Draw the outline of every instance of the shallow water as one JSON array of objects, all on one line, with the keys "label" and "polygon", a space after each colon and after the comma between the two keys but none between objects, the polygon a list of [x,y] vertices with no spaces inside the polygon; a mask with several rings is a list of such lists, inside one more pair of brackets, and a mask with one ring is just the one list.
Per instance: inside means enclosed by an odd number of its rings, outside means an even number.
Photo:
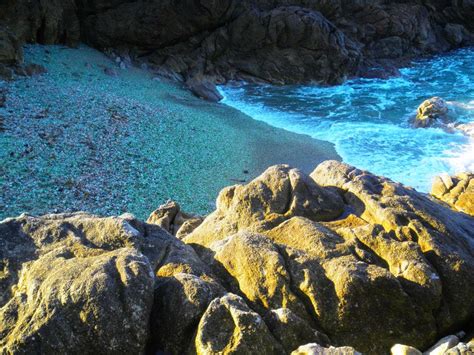
[{"label": "shallow water", "polygon": [[375,79],[357,79],[348,81],[343,85],[331,87],[315,86],[259,86],[247,84],[221,87],[225,104],[236,108],[258,120],[295,132],[308,134],[315,138],[333,142],[345,162],[390,178],[425,192],[429,191],[433,177],[443,172],[474,171],[474,140],[460,133],[450,133],[439,128],[413,129],[410,123],[419,104],[427,98],[439,96],[448,101],[450,106],[450,115],[454,122],[474,122],[474,49],[463,49],[449,54],[415,62],[413,66],[401,70],[401,76],[387,80]]}]

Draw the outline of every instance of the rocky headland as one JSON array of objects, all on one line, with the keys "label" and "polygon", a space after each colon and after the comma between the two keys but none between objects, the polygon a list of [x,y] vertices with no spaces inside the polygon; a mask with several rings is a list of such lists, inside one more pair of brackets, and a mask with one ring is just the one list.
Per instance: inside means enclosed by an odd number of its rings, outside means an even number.
[{"label": "rocky headland", "polygon": [[[236,80],[259,81],[279,84],[308,82],[339,83],[349,76],[385,77],[396,73],[396,68],[412,58],[439,53],[474,43],[474,5],[469,1],[395,1],[379,0],[357,1],[258,1],[248,0],[202,1],[192,0],[179,2],[163,1],[98,0],[94,1],[70,0],[65,1],[45,0],[34,2],[23,0],[5,0],[0,5],[0,63],[4,65],[18,65],[21,61],[21,43],[30,43],[75,45],[81,41],[114,55],[118,61],[145,62],[161,74],[184,82],[198,95],[215,101],[221,97],[212,84]],[[3,76],[8,76],[8,70],[4,66],[1,70]]]},{"label": "rocky headland", "polygon": [[249,184],[227,187],[219,193],[216,210],[204,218],[186,214],[171,202],[152,213],[147,224],[128,214],[117,217],[101,217],[84,213],[46,215],[39,218],[26,214],[0,222],[0,353],[110,353],[293,354],[417,354],[429,348],[447,334],[458,334],[443,339],[433,354],[469,354],[473,352],[474,276],[474,216],[451,209],[446,203],[397,183],[336,161],[325,161],[309,175],[285,165],[272,166]]}]

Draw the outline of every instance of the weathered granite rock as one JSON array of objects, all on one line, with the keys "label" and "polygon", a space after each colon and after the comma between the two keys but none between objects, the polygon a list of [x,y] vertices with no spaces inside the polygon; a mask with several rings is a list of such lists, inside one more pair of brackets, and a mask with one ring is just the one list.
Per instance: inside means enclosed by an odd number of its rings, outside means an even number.
[{"label": "weathered granite rock", "polygon": [[[268,310],[286,308],[320,332],[328,334],[333,344],[352,346],[360,351],[377,354],[388,350],[396,343],[407,343],[422,349],[429,347],[442,332],[467,322],[474,308],[474,303],[470,294],[474,292],[473,219],[443,206],[409,188],[338,162],[326,162],[319,166],[311,176],[316,184],[299,172],[284,166],[273,167],[246,186],[236,186],[223,190],[218,198],[217,210],[206,218],[200,227],[183,239],[191,244],[230,291],[241,295],[252,308],[263,315]],[[380,327],[380,318],[384,318],[384,326]],[[366,317],[375,313],[379,317]]]},{"label": "weathered granite rock", "polygon": [[292,352],[291,355],[362,355],[354,349],[350,347],[332,347],[326,348],[316,343],[311,343],[299,347],[299,348]]},{"label": "weathered granite rock", "polygon": [[212,102],[218,102],[224,98],[219,92],[216,87],[214,83],[207,79],[194,77],[186,81],[186,85],[193,94],[198,97],[206,100]]},{"label": "weathered granite rock", "polygon": [[436,177],[433,182],[431,194],[435,197],[447,203],[453,208],[470,215],[474,216],[474,173],[461,173],[451,178],[447,173]]},{"label": "weathered granite rock", "polygon": [[194,275],[184,273],[180,273],[168,278],[165,278],[158,283],[155,292],[155,299],[151,323],[153,350],[160,349],[173,354],[182,354],[187,352],[194,353],[194,348],[193,339],[196,329],[196,325],[200,320],[212,300],[226,293],[223,287],[209,279],[199,277]]},{"label": "weathered granite rock", "polygon": [[0,353],[37,353],[101,352],[106,349],[111,352],[123,352],[138,353],[144,350],[148,334],[147,324],[153,301],[154,268],[158,260],[158,251],[151,249],[143,235],[128,221],[118,218],[100,218],[80,213],[72,215],[53,215],[37,218],[24,215],[18,218],[4,220],[0,225],[0,256],[2,271],[0,281]]},{"label": "weathered granite rock", "polygon": [[434,345],[425,352],[425,354],[430,355],[442,355],[446,354],[446,352],[457,345],[458,345],[459,341],[458,337],[454,335],[450,335],[445,337],[441,339]]},{"label": "weathered granite rock", "polygon": [[[33,217],[25,215],[0,222],[0,352],[11,353],[40,352],[53,353],[139,353],[143,352],[181,354],[185,353],[324,354],[357,354],[356,350],[369,354],[388,353],[395,344],[406,344],[413,348],[396,348],[407,353],[427,349],[445,334],[469,324],[474,313],[474,218],[415,190],[336,161],[322,162],[309,177],[287,166],[274,166],[250,183],[224,189],[219,196],[216,210],[181,241],[164,230],[159,225],[173,231],[181,224],[175,218],[180,212],[177,205],[170,203],[154,212],[149,219],[160,225],[143,223],[130,215],[102,218],[82,213]],[[468,353],[470,344],[449,345],[451,353]]]},{"label": "weathered granite rock", "polygon": [[265,318],[265,322],[276,339],[280,342],[287,353],[291,353],[293,350],[298,348],[301,344],[316,343],[325,345],[330,343],[330,339],[324,334],[311,327],[310,322],[307,320],[301,318],[287,308],[280,308],[269,312]]},{"label": "weathered granite rock", "polygon": [[447,104],[444,100],[438,97],[433,97],[433,98],[426,100],[418,107],[417,112],[414,124],[416,128],[417,127],[422,128],[430,126],[439,121],[445,120],[449,111]]},{"label": "weathered granite rock", "polygon": [[[193,296],[193,290],[198,289],[201,295],[208,291],[202,285],[214,285],[208,267],[198,258],[193,249],[173,237],[157,226],[146,224],[126,215],[119,217],[102,218],[82,213],[37,217],[23,215],[18,218],[5,220],[0,223],[0,258],[1,262],[0,293],[0,352],[29,352],[62,353],[81,352],[142,353],[149,340],[150,316],[167,304],[167,312],[175,311],[177,305],[189,300],[190,306],[181,308],[183,323],[192,312],[193,302],[204,311],[208,304],[200,305],[198,296]],[[150,324],[156,325],[156,320],[161,321],[158,327],[161,331],[165,325],[169,334],[183,334],[187,329],[178,322],[167,323],[166,315],[161,315]],[[186,291],[173,293],[176,283],[181,283]],[[200,278],[206,281],[193,288],[193,281]],[[174,303],[166,303],[166,298],[171,292]],[[164,345],[173,345],[175,341],[171,336]],[[155,282],[159,285],[155,291]]]},{"label": "weathered granite rock", "polygon": [[18,64],[23,60],[23,53],[20,41],[17,39],[13,33],[0,25],[0,64],[5,64],[9,65]]},{"label": "weathered granite rock", "polygon": [[395,344],[391,349],[391,355],[422,355],[422,352],[415,348],[410,346],[399,344]]},{"label": "weathered granite rock", "polygon": [[22,43],[26,42],[30,43],[34,42],[44,44],[61,44],[73,45],[79,42],[80,34],[80,27],[78,13],[78,8],[74,0],[43,0],[39,1],[17,0],[5,0],[0,3],[0,23],[10,29]]},{"label": "weathered granite rock", "polygon": [[218,196],[216,211],[209,215],[200,226],[184,239],[186,243],[196,243],[207,247],[213,242],[235,233],[243,229],[258,232],[268,230],[294,216],[304,216],[318,221],[335,219],[343,213],[343,201],[339,195],[328,189],[322,189],[307,176],[297,169],[293,169],[284,165],[272,167],[246,186],[237,185],[223,189]]},{"label": "weathered granite rock", "polygon": [[284,354],[284,350],[272,335],[261,317],[250,309],[241,298],[233,294],[227,294],[212,301],[199,323],[196,338],[196,354],[260,354]]},{"label": "weathered granite rock", "polygon": [[21,63],[23,59],[23,52],[22,48],[21,43],[11,31],[4,27],[0,24],[0,80],[11,80],[13,77],[13,67]]},{"label": "weathered granite rock", "polygon": [[167,231],[171,234],[176,236],[181,239],[191,232],[201,224],[204,218],[196,215],[185,213],[175,201],[168,201],[150,214],[147,223],[159,225],[159,226]]}]

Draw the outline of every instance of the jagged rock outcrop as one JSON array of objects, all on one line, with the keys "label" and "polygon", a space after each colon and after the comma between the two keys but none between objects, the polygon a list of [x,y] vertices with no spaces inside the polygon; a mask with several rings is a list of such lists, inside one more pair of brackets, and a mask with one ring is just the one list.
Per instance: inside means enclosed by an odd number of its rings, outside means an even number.
[{"label": "jagged rock outcrop", "polygon": [[[25,215],[0,222],[0,352],[72,352],[129,353],[152,352],[213,354],[218,353],[274,354],[355,353],[387,354],[395,343],[423,350],[435,344],[437,339],[472,322],[474,308],[474,218],[412,189],[339,162],[329,161],[318,166],[310,176],[287,166],[274,166],[250,183],[224,189],[219,196],[216,210],[180,240],[158,226],[138,221],[130,215],[102,218],[82,213],[33,217]],[[159,223],[170,229],[176,216],[176,205],[171,203],[151,215]]]},{"label": "jagged rock outcrop", "polygon": [[150,214],[147,223],[159,225],[159,226],[178,238],[181,239],[191,232],[201,224],[204,218],[196,215],[186,213],[182,211],[180,205],[174,201],[168,201]]},{"label": "jagged rock outcrop", "polygon": [[[450,210],[411,189],[338,162],[328,162],[319,166],[309,179],[300,172],[284,166],[273,167],[248,185],[226,188],[219,196],[216,211],[207,217],[200,226],[185,238],[211,266],[216,274],[227,283],[232,292],[240,293],[255,310],[286,308],[308,322],[308,326],[328,335],[335,345],[350,345],[362,352],[375,353],[386,351],[400,339],[423,349],[433,343],[439,333],[455,327],[455,319],[467,321],[471,316],[474,305],[465,291],[467,279],[472,284],[474,222],[472,218]],[[384,319],[384,328],[380,327],[379,317]],[[366,317],[367,314],[378,314],[377,318]]]},{"label": "jagged rock outcrop", "polygon": [[445,202],[455,209],[470,215],[474,217],[474,174],[466,172],[458,174],[452,177],[446,174],[436,177],[433,182],[431,194],[435,197]]},{"label": "jagged rock outcrop", "polygon": [[161,72],[173,72],[172,76],[182,79],[200,96],[218,100],[220,95],[212,88],[212,83],[238,79],[254,80],[276,83],[314,82],[337,83],[352,75],[385,76],[396,71],[395,67],[416,56],[438,53],[474,43],[472,16],[474,9],[469,1],[397,1],[379,0],[357,1],[310,1],[302,0],[290,2],[283,0],[261,1],[245,0],[205,1],[191,0],[180,2],[154,0],[145,2],[128,0],[65,1],[47,0],[32,2],[25,0],[8,0],[0,3],[0,24],[10,28],[22,42],[59,43],[75,44],[81,39],[100,49],[112,47],[129,57],[150,62]]},{"label": "jagged rock outcrop", "polygon": [[433,98],[426,100],[418,107],[416,117],[414,123],[415,127],[424,128],[433,125],[437,120],[442,122],[446,120],[449,110],[446,102],[441,98],[437,97],[433,97]]}]

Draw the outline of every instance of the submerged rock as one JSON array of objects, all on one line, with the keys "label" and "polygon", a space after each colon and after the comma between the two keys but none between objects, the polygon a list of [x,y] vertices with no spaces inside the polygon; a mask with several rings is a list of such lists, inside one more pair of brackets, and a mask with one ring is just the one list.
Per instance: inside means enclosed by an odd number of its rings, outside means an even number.
[{"label": "submerged rock", "polygon": [[[287,166],[273,166],[249,184],[225,188],[219,196],[216,210],[181,241],[164,230],[160,225],[173,232],[180,231],[179,206],[170,202],[153,213],[149,220],[159,225],[144,223],[129,216],[102,218],[82,213],[32,217],[27,215],[0,221],[0,352],[98,352],[162,352],[174,354],[190,353],[327,354],[388,353],[395,343],[425,350],[450,330],[459,328],[469,322],[474,311],[474,218],[402,185],[336,161],[326,161],[309,176]],[[457,346],[461,352],[470,347],[464,344]]]},{"label": "submerged rock", "polygon": [[438,97],[434,97],[425,101],[418,107],[417,112],[416,118],[414,123],[415,127],[424,128],[432,125],[436,122],[445,120],[449,111],[447,104],[444,100]]}]

